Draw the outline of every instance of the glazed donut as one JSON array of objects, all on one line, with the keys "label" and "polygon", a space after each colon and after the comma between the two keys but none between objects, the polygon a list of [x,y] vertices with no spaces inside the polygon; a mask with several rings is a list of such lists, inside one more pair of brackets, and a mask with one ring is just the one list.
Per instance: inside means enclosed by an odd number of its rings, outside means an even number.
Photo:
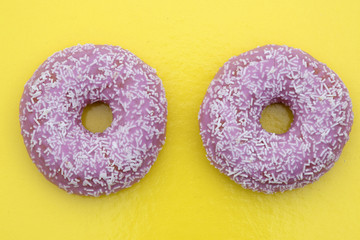
[{"label": "glazed donut", "polygon": [[[164,143],[165,137],[167,110],[167,103],[163,86],[155,71],[132,53],[117,46],[87,44],[74,46],[58,52],[49,57],[35,72],[31,79],[26,83],[20,104],[20,118],[21,132],[29,155],[43,175],[54,184],[70,193],[95,196],[112,193],[130,186],[144,177],[156,159],[158,154]],[[113,122],[103,133],[93,133],[85,129],[81,121],[82,110],[88,105],[98,101],[108,104],[112,110]]]},{"label": "glazed donut", "polygon": [[[300,50],[285,46],[267,45],[252,50],[232,58],[221,67],[208,89],[201,106],[199,114],[200,133],[208,158],[213,165],[236,182],[245,188],[266,193],[271,193],[298,188],[315,181],[332,167],[339,157],[345,144],[348,140],[353,120],[352,103],[347,89],[344,84],[336,74],[324,64],[319,62],[308,54]],[[279,135],[265,131],[260,124],[260,117],[264,107],[274,103],[281,103],[287,106],[292,110],[294,118],[290,128],[286,133]]]}]

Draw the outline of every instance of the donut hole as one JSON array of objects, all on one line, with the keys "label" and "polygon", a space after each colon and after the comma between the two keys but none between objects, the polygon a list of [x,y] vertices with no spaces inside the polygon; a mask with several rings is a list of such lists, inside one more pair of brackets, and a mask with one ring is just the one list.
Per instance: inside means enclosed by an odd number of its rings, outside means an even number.
[{"label": "donut hole", "polygon": [[83,126],[89,131],[95,133],[103,132],[111,125],[113,118],[112,111],[108,104],[107,104],[101,101],[90,104],[88,104],[83,110],[83,112],[81,118]]},{"label": "donut hole", "polygon": [[282,134],[287,132],[291,126],[291,124],[293,121],[293,113],[290,108],[282,103],[276,103],[268,105],[263,111],[262,110],[260,121],[262,128],[268,132],[278,134]]}]

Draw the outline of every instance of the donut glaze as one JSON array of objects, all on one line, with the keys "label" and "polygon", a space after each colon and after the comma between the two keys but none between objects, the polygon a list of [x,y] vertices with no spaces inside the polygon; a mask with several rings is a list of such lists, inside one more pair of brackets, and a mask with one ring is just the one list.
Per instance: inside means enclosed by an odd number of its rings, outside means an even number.
[{"label": "donut glaze", "polygon": [[[111,193],[130,186],[141,179],[150,169],[164,143],[165,137],[167,109],[167,103],[163,86],[155,71],[132,53],[117,46],[87,44],[74,46],[58,52],[49,57],[35,72],[31,79],[26,83],[20,104],[20,118],[21,132],[29,155],[43,175],[54,184],[70,193],[97,196]],[[100,101],[106,103],[112,109],[113,119],[111,126],[101,133],[93,133],[85,129],[81,121],[82,111],[86,105]]]},{"label": "donut glaze", "polygon": [[[199,112],[200,133],[208,158],[213,165],[237,183],[246,188],[266,193],[271,193],[298,188],[315,181],[330,169],[338,159],[346,142],[348,141],[353,119],[352,105],[347,88],[337,75],[325,65],[301,50],[285,46],[267,45],[252,50],[232,58],[221,67],[208,89]],[[292,110],[294,118],[290,128],[286,133],[279,135],[265,131],[260,124],[260,118],[262,110],[271,103],[283,103]]]}]

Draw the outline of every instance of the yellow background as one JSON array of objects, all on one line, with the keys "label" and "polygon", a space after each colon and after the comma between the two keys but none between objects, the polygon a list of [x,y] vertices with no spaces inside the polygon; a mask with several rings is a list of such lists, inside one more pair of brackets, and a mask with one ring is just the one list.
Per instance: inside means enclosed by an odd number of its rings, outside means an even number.
[{"label": "yellow background", "polygon": [[[0,239],[59,239],[66,240],[97,239],[300,239],[360,239],[360,160],[359,153],[360,131],[358,116],[360,112],[360,2],[356,0],[331,1],[327,0],[280,1],[238,0],[183,0],[179,1],[163,0],[142,1],[128,0],[78,1],[74,0],[50,1],[39,1],[1,0],[0,5],[0,137]],[[79,43],[89,43],[118,45],[131,51],[157,70],[166,90],[168,102],[168,119],[166,143],[151,171],[144,179],[130,188],[108,196],[97,198],[69,195],[44,179],[28,156],[21,136],[18,118],[18,108],[24,84],[43,61],[54,52]],[[284,44],[302,49],[329,66],[342,78],[349,90],[354,106],[355,120],[349,141],[334,168],[315,183],[300,189],[281,194],[267,195],[246,190],[237,185],[209,164],[200,138],[197,118],[198,110],[208,86],[218,69],[231,57],[261,45],[270,43]]]}]

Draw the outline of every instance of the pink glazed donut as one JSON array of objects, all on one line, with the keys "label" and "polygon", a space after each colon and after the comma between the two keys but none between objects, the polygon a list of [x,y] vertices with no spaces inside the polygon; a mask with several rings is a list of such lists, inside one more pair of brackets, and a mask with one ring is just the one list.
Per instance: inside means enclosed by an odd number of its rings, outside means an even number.
[{"label": "pink glazed donut", "polygon": [[[20,116],[21,132],[28,152],[31,158],[43,175],[54,184],[70,193],[95,196],[112,193],[130,186],[141,179],[150,169],[164,143],[166,127],[167,103],[163,86],[155,71],[132,53],[116,46],[86,44],[72,47],[56,53],[47,59],[37,70],[25,86],[20,105]],[[81,121],[82,112],[86,105],[100,101],[106,103],[112,109],[113,119],[111,126],[101,133],[93,133],[85,129]]]},{"label": "pink glazed donut", "polygon": [[[324,64],[319,62],[308,54],[300,50],[285,46],[267,45],[247,52],[232,58],[221,67],[208,89],[200,109],[199,116],[201,137],[209,159],[215,167],[245,188],[266,193],[272,193],[302,187],[317,180],[332,167],[339,157],[345,144],[348,140],[353,120],[352,103],[347,89],[344,84],[336,74]],[[294,118],[290,128],[286,133],[279,135],[265,131],[260,124],[260,119],[263,109],[273,103],[282,103],[286,105],[292,110]]]}]

